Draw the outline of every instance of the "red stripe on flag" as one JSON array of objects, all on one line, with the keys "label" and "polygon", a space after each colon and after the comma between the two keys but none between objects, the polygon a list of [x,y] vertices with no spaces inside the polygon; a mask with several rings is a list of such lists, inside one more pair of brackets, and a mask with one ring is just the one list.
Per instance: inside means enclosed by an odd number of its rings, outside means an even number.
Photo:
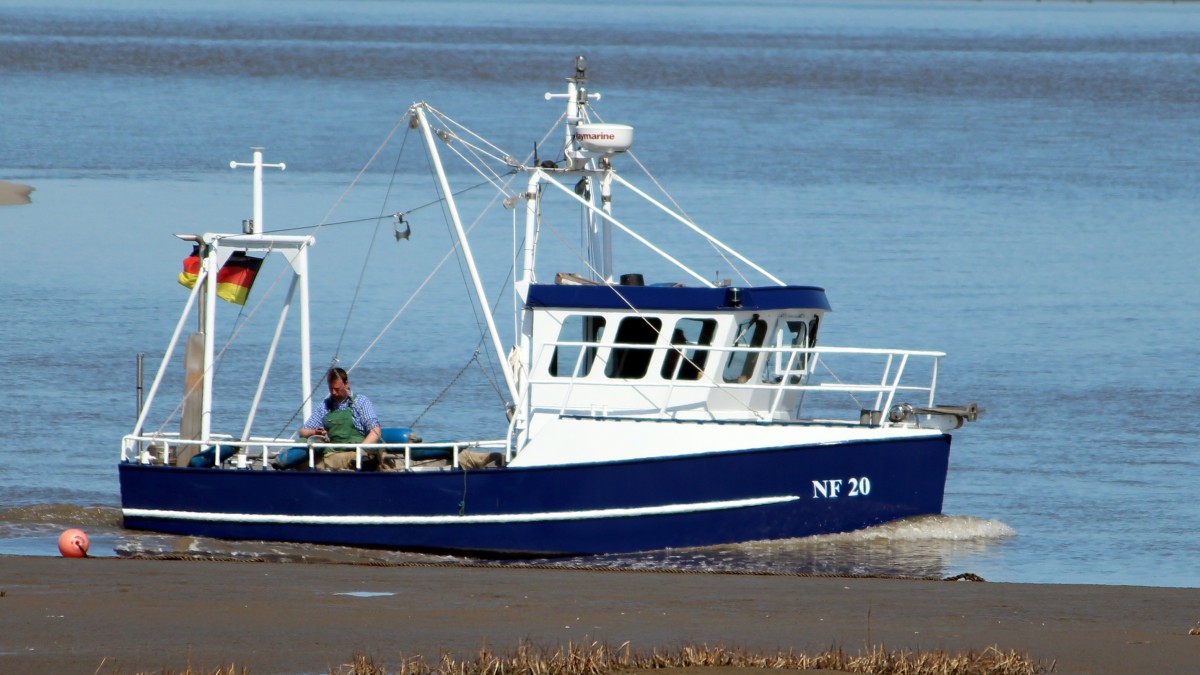
[{"label": "red stripe on flag", "polygon": [[201,262],[199,256],[199,246],[194,246],[191,254],[183,260],[183,270],[178,277],[178,283],[188,288],[193,288],[198,278],[200,269]]}]

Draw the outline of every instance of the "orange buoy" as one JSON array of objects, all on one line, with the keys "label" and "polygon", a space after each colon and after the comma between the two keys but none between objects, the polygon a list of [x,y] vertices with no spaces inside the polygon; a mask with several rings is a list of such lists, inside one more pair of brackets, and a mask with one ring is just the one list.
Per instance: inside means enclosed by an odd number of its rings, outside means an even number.
[{"label": "orange buoy", "polygon": [[68,529],[61,534],[58,541],[58,547],[62,556],[68,558],[79,558],[86,557],[89,544],[89,540],[85,532],[79,529]]}]

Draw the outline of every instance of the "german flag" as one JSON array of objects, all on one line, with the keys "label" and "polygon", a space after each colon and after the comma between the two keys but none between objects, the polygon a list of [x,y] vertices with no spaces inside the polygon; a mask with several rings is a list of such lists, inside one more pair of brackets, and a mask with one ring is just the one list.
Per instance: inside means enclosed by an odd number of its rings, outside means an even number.
[{"label": "german flag", "polygon": [[194,246],[191,254],[183,260],[183,270],[178,277],[178,283],[188,288],[194,288],[199,275],[200,267],[201,263],[199,255],[199,245]]},{"label": "german flag", "polygon": [[247,299],[252,285],[263,261],[261,258],[247,256],[244,251],[235,251],[217,273],[217,296],[232,303],[244,305]]}]

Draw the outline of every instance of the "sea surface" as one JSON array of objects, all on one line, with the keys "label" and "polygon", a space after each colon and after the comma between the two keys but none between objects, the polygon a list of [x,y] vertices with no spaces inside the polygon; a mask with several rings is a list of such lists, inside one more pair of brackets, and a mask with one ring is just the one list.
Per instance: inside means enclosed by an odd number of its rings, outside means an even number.
[{"label": "sea surface", "polygon": [[[116,472],[120,437],[132,429],[137,406],[136,356],[145,354],[146,384],[153,378],[187,292],[174,281],[189,247],[172,234],[238,230],[250,213],[250,173],[228,167],[258,145],[287,171],[267,170],[266,229],[323,227],[314,254],[314,369],[355,363],[355,387],[375,399],[388,426],[416,425],[427,437],[502,436],[505,415],[484,355],[476,366],[477,317],[450,318],[448,308],[464,298],[462,271],[452,261],[433,274],[448,249],[441,217],[405,195],[429,176],[393,174],[405,129],[396,127],[409,103],[423,99],[523,158],[560,112],[542,93],[561,90],[578,53],[587,55],[589,84],[604,120],[636,126],[635,154],[698,222],[789,282],[824,286],[834,307],[821,332],[821,344],[944,350],[939,400],[981,405],[986,415],[955,435],[943,515],[847,535],[649,554],[532,562],[576,566],[944,577],[969,572],[991,581],[1200,587],[1200,52],[1200,5],[1192,3],[689,1],[620,0],[594,5],[531,1],[240,0],[193,3],[0,0],[0,179],[35,186],[30,205],[0,207],[0,485],[0,555],[55,555],[58,532],[80,526],[91,535],[91,554],[470,564],[480,561],[382,551],[174,537],[121,530]],[[504,281],[510,250],[508,223],[476,226],[487,279]],[[261,434],[296,429],[292,392],[265,401]],[[255,296],[279,292],[266,268],[235,326],[249,325]],[[413,238],[396,242],[387,213],[409,210]],[[730,263],[718,260],[702,273],[737,278]],[[618,258],[619,272],[643,271],[640,257]],[[406,302],[427,279],[426,299]]]}]

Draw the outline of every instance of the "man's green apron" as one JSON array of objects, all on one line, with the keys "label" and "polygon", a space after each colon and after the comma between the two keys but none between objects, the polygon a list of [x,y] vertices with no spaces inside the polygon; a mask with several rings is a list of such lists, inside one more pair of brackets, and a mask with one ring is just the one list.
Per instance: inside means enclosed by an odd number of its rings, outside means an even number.
[{"label": "man's green apron", "polygon": [[338,409],[327,413],[324,425],[331,443],[346,444],[355,444],[360,443],[365,439],[365,435],[355,426],[353,415],[353,397],[351,397],[349,407]]}]

